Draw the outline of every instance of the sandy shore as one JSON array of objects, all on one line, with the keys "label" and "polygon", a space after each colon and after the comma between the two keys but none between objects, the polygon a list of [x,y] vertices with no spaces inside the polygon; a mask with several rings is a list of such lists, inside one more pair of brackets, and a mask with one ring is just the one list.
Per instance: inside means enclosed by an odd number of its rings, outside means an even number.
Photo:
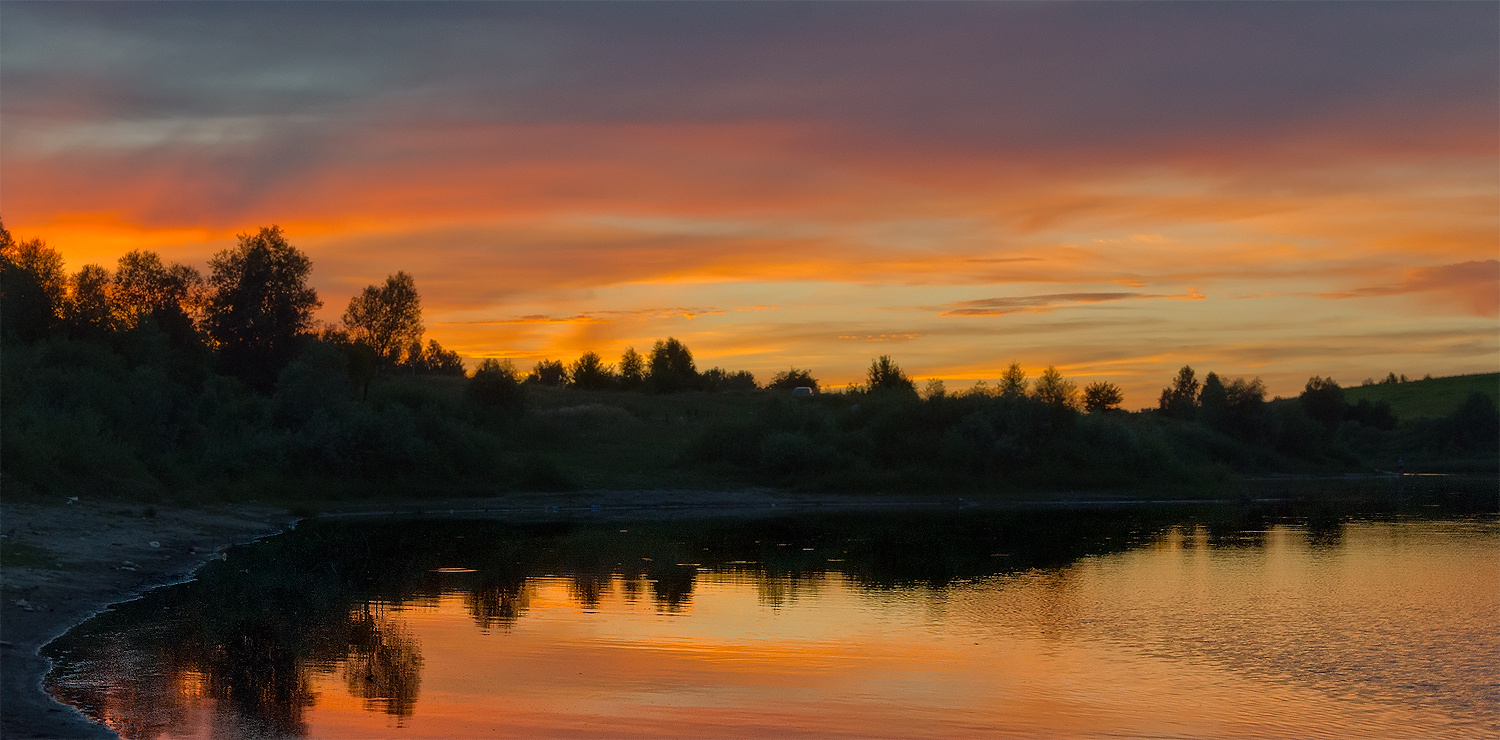
[{"label": "sandy shore", "polygon": [[282,530],[295,520],[285,510],[253,506],[192,509],[83,501],[45,506],[0,504],[0,526],[6,557],[0,563],[0,709],[0,738],[113,738],[117,735],[71,708],[53,701],[40,687],[50,663],[37,653],[42,646],[112,603],[128,599],[151,588],[185,579],[219,551]]}]

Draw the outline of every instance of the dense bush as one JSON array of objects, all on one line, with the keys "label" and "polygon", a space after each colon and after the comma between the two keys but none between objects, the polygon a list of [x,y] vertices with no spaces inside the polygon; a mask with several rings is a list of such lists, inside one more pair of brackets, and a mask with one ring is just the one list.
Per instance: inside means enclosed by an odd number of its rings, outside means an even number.
[{"label": "dense bush", "polygon": [[511,362],[488,359],[481,362],[476,369],[466,388],[468,396],[475,405],[483,409],[506,414],[514,414],[522,408],[524,401],[524,395],[518,374]]}]

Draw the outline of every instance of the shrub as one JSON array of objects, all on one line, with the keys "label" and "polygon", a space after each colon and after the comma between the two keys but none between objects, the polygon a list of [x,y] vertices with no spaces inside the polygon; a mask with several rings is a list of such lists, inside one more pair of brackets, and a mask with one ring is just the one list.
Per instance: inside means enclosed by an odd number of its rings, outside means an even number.
[{"label": "shrub", "polygon": [[791,390],[798,387],[810,387],[816,394],[819,389],[817,380],[812,376],[810,371],[792,367],[785,371],[780,371],[774,374],[771,381],[765,386],[769,390]]},{"label": "shrub", "polygon": [[478,406],[487,410],[498,411],[508,414],[519,412],[524,405],[524,394],[518,374],[514,366],[509,360],[501,361],[486,359],[477,366],[473,377],[469,379],[466,389],[467,396]]},{"label": "shrub", "polygon": [[591,351],[583,354],[569,369],[567,374],[569,386],[589,390],[602,390],[614,387],[618,382],[612,365],[604,363],[597,353]]},{"label": "shrub", "polygon": [[567,382],[568,378],[567,369],[561,361],[555,360],[541,360],[534,367],[531,373],[526,377],[525,382],[551,387],[561,386]]}]

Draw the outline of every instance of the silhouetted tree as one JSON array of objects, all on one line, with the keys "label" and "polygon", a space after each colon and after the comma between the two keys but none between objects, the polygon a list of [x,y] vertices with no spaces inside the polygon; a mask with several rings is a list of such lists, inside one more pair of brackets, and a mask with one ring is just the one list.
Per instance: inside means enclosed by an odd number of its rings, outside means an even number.
[{"label": "silhouetted tree", "polygon": [[403,353],[414,343],[420,343],[424,331],[420,299],[413,277],[402,270],[388,277],[384,285],[366,287],[361,294],[351,299],[343,316],[343,321],[356,341],[363,341],[374,349],[383,367],[392,367],[401,362]]},{"label": "silhouetted tree", "polygon": [[1319,422],[1329,430],[1336,428],[1343,419],[1346,412],[1346,405],[1341,387],[1333,379],[1316,376],[1310,378],[1299,398],[1302,407],[1308,416]]},{"label": "silhouetted tree", "polygon": [[886,354],[872,360],[867,372],[867,384],[870,391],[884,391],[915,394],[916,390],[914,384],[894,361]]},{"label": "silhouetted tree", "polygon": [[444,349],[436,340],[429,339],[426,349],[425,358],[429,371],[434,374],[464,376],[465,370],[463,359],[457,351]]},{"label": "silhouetted tree", "polygon": [[1199,396],[1200,406],[1199,412],[1200,418],[1208,426],[1244,439],[1258,438],[1264,431],[1263,409],[1266,391],[1263,382],[1258,378],[1251,379],[1235,378],[1225,382],[1214,373],[1208,373]]},{"label": "silhouetted tree", "polygon": [[627,347],[622,355],[618,370],[620,387],[628,390],[637,388],[645,383],[645,362],[641,355],[631,347]]},{"label": "silhouetted tree", "polygon": [[1007,368],[1000,379],[997,391],[1001,397],[1014,398],[1024,397],[1027,393],[1027,375],[1018,362],[1012,362]]},{"label": "silhouetted tree", "polygon": [[71,334],[76,337],[96,339],[106,337],[117,329],[116,314],[110,295],[111,276],[105,268],[96,264],[89,264],[82,267],[70,280],[70,294],[64,305],[65,321]]},{"label": "silhouetted tree", "polygon": [[654,345],[650,356],[647,382],[653,391],[664,393],[679,392],[699,387],[699,378],[691,352],[683,343],[670,337],[664,340],[658,340]]},{"label": "silhouetted tree", "polygon": [[1076,409],[1078,405],[1078,394],[1076,384],[1071,381],[1065,380],[1059,371],[1053,366],[1048,366],[1038,378],[1033,387],[1033,398],[1055,409]]},{"label": "silhouetted tree", "polygon": [[572,365],[568,372],[569,384],[574,387],[587,390],[602,390],[614,387],[616,382],[613,366],[603,362],[601,357],[595,352],[589,351],[580,356]]},{"label": "silhouetted tree", "polygon": [[524,382],[551,387],[560,386],[568,382],[567,369],[560,360],[542,360],[537,362],[530,374],[526,378]]},{"label": "silhouetted tree", "polygon": [[63,268],[63,257],[38,238],[17,242],[0,222],[0,323],[6,336],[28,342],[44,338],[56,328],[62,316],[68,280]]},{"label": "silhouetted tree", "polygon": [[222,366],[258,390],[269,390],[281,368],[296,354],[299,339],[313,327],[313,311],[322,305],[314,289],[307,284],[312,262],[288,242],[279,226],[263,227],[255,234],[240,234],[237,247],[217,253],[210,261],[210,296],[206,308],[205,325],[209,336],[217,346]]},{"label": "silhouetted tree", "polygon": [[1104,413],[1118,410],[1123,401],[1123,393],[1119,386],[1112,383],[1101,381],[1097,381],[1088,384],[1083,391],[1083,405],[1085,410],[1090,413]]},{"label": "silhouetted tree", "polygon": [[700,384],[703,389],[711,391],[753,391],[759,388],[752,373],[748,371],[729,371],[716,367],[702,373],[700,380]]},{"label": "silhouetted tree", "polygon": [[984,380],[978,380],[974,385],[962,392],[962,395],[966,397],[985,398],[991,398],[997,396],[997,390],[993,387],[989,386]]},{"label": "silhouetted tree", "polygon": [[926,381],[922,392],[922,396],[927,399],[940,399],[946,397],[946,388],[943,380],[939,378],[931,378]]},{"label": "silhouetted tree", "polygon": [[113,284],[114,301],[124,323],[131,328],[152,320],[179,345],[194,337],[195,329],[194,316],[202,311],[206,298],[204,281],[200,273],[190,266],[179,264],[164,266],[156,252],[134,250],[122,256],[118,261]]},{"label": "silhouetted tree", "polygon": [[465,370],[461,356],[456,352],[444,349],[436,340],[429,340],[425,346],[419,341],[412,341],[403,353],[403,360],[396,365],[396,370],[414,375],[443,375],[464,376]]},{"label": "silhouetted tree", "polygon": [[518,373],[510,360],[501,361],[486,359],[480,362],[468,383],[466,391],[469,398],[481,408],[508,413],[513,413],[520,410],[524,401],[524,393]]},{"label": "silhouetted tree", "polygon": [[1228,396],[1227,389],[1215,372],[1209,372],[1205,377],[1198,397],[1199,415],[1202,421],[1214,427],[1221,427],[1228,408]]},{"label": "silhouetted tree", "polygon": [[811,375],[811,371],[792,367],[787,370],[775,373],[766,388],[770,390],[789,390],[799,387],[810,387],[816,394],[819,389],[817,380]]},{"label": "silhouetted tree", "polygon": [[1181,368],[1172,385],[1162,390],[1159,402],[1159,410],[1168,417],[1180,419],[1192,419],[1196,414],[1199,391],[1199,383],[1192,368],[1186,365]]},{"label": "silhouetted tree", "polygon": [[1235,378],[1226,385],[1226,398],[1229,408],[1233,411],[1244,413],[1250,409],[1259,406],[1265,402],[1266,388],[1260,377],[1251,379]]}]

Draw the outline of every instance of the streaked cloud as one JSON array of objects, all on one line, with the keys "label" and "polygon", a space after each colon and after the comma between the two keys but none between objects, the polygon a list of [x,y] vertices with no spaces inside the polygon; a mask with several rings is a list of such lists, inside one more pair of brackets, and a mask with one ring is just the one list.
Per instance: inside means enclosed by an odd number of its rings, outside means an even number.
[{"label": "streaked cloud", "polygon": [[1477,316],[1500,316],[1500,260],[1482,260],[1430,267],[1408,269],[1403,280],[1394,284],[1364,287],[1342,292],[1320,293],[1319,297],[1340,299],[1380,297],[1416,294],[1440,293],[1434,299],[1464,305]]},{"label": "streaked cloud", "polygon": [[984,299],[954,302],[938,308],[941,316],[999,316],[1023,312],[1048,312],[1063,306],[1130,300],[1155,299],[1203,300],[1204,296],[1196,291],[1180,295],[1172,295],[1126,292],[1107,292],[1048,294]]},{"label": "streaked cloud", "polygon": [[[505,319],[456,321],[438,322],[443,325],[496,325],[519,324],[563,324],[598,323],[631,319],[640,320],[651,318],[682,318],[689,319],[723,314],[727,311],[709,307],[674,307],[670,308],[654,308],[625,311],[619,310],[604,310],[577,314],[570,316],[554,316],[539,314],[534,314]],[[739,310],[765,309],[770,307],[747,307]]]},{"label": "streaked cloud", "polygon": [[[709,361],[763,370],[813,364],[820,378],[854,380],[883,343],[917,376],[992,377],[1010,360],[1082,374],[1115,373],[1148,401],[1154,381],[1187,361],[1296,386],[1309,374],[1451,373],[1493,367],[1500,223],[1500,8],[1491,3],[1159,3],[611,4],[447,3],[21,3],[7,3],[0,33],[0,178],[7,227],[46,238],[76,267],[144,247],[199,265],[242,232],[277,222],[312,258],[328,321],[362,287],[401,269],[417,276],[431,334],[471,357],[535,358],[638,347],[672,333]],[[1423,367],[1385,368],[1402,356]],[[1453,340],[1411,342],[1426,331]]]},{"label": "streaked cloud", "polygon": [[905,332],[903,333],[893,333],[865,334],[859,335],[849,334],[839,335],[837,338],[841,340],[850,340],[866,342],[893,342],[913,340],[921,338],[925,335],[919,332]]}]

